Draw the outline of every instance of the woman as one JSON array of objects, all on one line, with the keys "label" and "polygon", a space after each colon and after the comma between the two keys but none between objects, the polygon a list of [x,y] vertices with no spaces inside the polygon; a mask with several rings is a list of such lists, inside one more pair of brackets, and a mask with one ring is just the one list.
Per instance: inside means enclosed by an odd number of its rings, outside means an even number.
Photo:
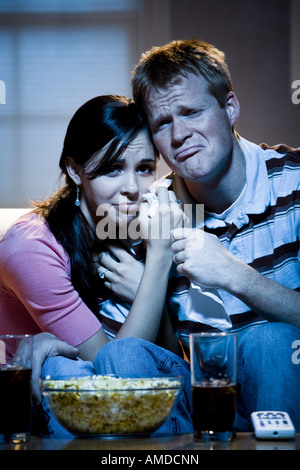
[{"label": "woman", "polygon": [[[110,344],[119,342],[109,340],[98,316],[99,309],[123,308],[124,317],[114,338],[121,342],[130,340],[129,347],[133,349],[132,338],[149,344],[158,343],[164,348],[157,346],[156,355],[169,348],[168,364],[162,363],[159,373],[188,374],[188,364],[178,356],[178,343],[164,306],[172,256],[169,224],[166,236],[146,236],[161,228],[160,222],[173,220],[173,226],[180,222],[183,214],[178,204],[173,204],[175,196],[164,187],[158,188],[158,211],[149,217],[147,204],[142,203],[143,195],[155,180],[156,154],[147,125],[131,100],[115,96],[102,96],[89,101],[76,112],[69,124],[59,165],[67,183],[50,199],[37,205],[36,209],[16,222],[8,231],[0,243],[0,317],[1,333],[30,333],[35,334],[34,392],[39,400],[36,384],[37,372],[47,356],[42,375],[71,375],[107,373],[107,354],[99,354]],[[189,400],[184,393],[175,410],[159,432],[191,432],[190,414],[186,409]],[[145,264],[134,259],[142,245],[135,237],[123,236],[136,220],[139,211],[139,230],[128,230],[128,235],[138,231],[146,248]],[[118,353],[112,360],[123,360],[125,375],[127,366],[132,363],[132,353],[128,356],[125,349],[121,359]],[[51,413],[48,428],[52,432],[64,432]],[[78,354],[79,359],[69,359],[63,355],[73,357]],[[149,366],[152,370],[152,364],[145,364],[145,375]],[[107,288],[111,289],[114,297],[108,295]],[[137,343],[136,354],[141,350]],[[120,298],[116,302],[116,292]]]},{"label": "woman", "polygon": [[[99,350],[108,340],[98,316],[99,298],[105,298],[107,278],[101,279],[96,271],[101,253],[109,251],[117,264],[119,256],[125,261],[130,274],[130,268],[136,273],[131,288],[120,290],[132,304],[129,314],[115,338],[138,337],[152,342],[156,341],[161,322],[169,271],[172,261],[171,244],[169,239],[155,239],[146,237],[149,222],[154,223],[164,210],[164,217],[176,213],[175,217],[180,218],[178,205],[169,203],[169,193],[165,187],[158,190],[159,210],[154,218],[148,218],[145,210],[141,211],[140,230],[147,248],[144,267],[133,258],[134,246],[129,238],[121,241],[121,245],[108,247],[107,240],[99,240],[99,223],[109,216],[103,212],[101,217],[96,215],[100,208],[109,206],[113,211],[114,219],[110,221],[116,224],[115,235],[132,222],[139,210],[143,195],[155,180],[156,154],[146,123],[131,100],[117,96],[99,96],[85,103],[75,114],[69,123],[59,164],[67,183],[50,199],[37,205],[36,209],[16,222],[8,231],[0,243],[0,315],[1,333],[30,333],[49,332],[78,349],[80,358],[91,362]],[[127,274],[119,272],[119,279],[125,279]]]}]

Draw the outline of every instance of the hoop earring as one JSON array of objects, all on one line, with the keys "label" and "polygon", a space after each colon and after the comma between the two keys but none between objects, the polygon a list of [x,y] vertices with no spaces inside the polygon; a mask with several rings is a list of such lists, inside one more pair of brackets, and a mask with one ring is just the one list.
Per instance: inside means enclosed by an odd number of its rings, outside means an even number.
[{"label": "hoop earring", "polygon": [[76,197],[75,204],[78,208],[80,205],[80,198],[79,200],[80,191],[79,187],[77,184],[76,193]]}]

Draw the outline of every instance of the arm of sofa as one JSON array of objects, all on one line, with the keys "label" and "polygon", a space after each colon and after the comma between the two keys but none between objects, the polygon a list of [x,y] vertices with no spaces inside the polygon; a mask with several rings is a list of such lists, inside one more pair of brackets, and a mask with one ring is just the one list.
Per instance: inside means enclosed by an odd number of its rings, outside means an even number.
[{"label": "arm of sofa", "polygon": [[15,220],[21,216],[32,210],[32,208],[0,208],[0,238],[3,238],[2,237]]}]

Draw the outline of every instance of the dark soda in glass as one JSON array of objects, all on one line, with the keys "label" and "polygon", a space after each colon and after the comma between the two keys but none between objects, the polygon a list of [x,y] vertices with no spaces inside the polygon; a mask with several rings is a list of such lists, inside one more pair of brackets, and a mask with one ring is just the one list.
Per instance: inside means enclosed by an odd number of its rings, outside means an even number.
[{"label": "dark soda in glass", "polygon": [[4,438],[8,438],[11,434],[22,433],[30,433],[31,401],[31,369],[19,367],[11,367],[3,364],[0,368],[0,434],[4,434]]},{"label": "dark soda in glass", "polygon": [[222,380],[209,385],[206,380],[202,383],[193,385],[192,389],[193,405],[194,436],[200,438],[201,438],[201,431],[226,432],[231,431],[232,429],[235,418],[236,406],[236,385],[231,383],[225,383]]}]

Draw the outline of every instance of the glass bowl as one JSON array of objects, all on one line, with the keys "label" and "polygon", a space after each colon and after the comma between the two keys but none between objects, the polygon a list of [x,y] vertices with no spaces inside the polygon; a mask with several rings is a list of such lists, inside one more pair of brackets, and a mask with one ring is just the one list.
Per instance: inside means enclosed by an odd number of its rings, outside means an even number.
[{"label": "glass bowl", "polygon": [[53,414],[63,427],[76,436],[80,435],[107,436],[124,436],[149,435],[159,428],[169,416],[177,401],[183,386],[183,376],[136,377],[96,376],[72,377],[48,377],[42,381],[42,392]]}]

